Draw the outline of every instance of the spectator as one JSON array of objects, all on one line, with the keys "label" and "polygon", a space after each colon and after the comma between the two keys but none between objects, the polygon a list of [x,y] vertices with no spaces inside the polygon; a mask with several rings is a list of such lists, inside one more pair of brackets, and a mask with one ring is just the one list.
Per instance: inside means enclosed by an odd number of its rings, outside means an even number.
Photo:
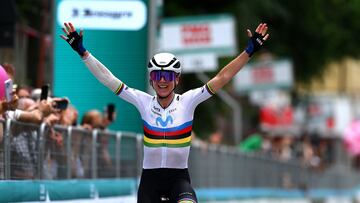
[{"label": "spectator", "polygon": [[69,106],[69,107],[65,109],[65,110],[61,112],[60,120],[60,124],[66,126],[76,126],[77,124],[78,115],[78,111],[76,110],[74,106]]},{"label": "spectator", "polygon": [[[109,134],[103,133],[98,136],[98,141],[100,145],[99,149],[98,150],[98,173],[99,177],[114,177],[115,173],[112,159],[108,149],[109,147]],[[106,109],[103,115],[103,118],[102,127],[106,133],[108,127],[116,118],[116,114],[114,110],[114,108],[115,108],[113,104],[109,104]]]},{"label": "spectator", "polygon": [[63,139],[62,134],[54,130],[53,126],[59,122],[60,118],[60,114],[58,113],[53,113],[45,118],[44,117],[44,122],[48,124],[49,127],[47,129],[45,139],[45,152],[44,154],[45,160],[43,164],[43,177],[47,179],[54,179],[60,177],[65,177],[66,172],[62,171],[59,171],[60,166],[65,165],[66,163],[66,157],[64,157],[65,151],[63,143]]},{"label": "spectator", "polygon": [[257,133],[254,133],[241,142],[239,146],[240,151],[245,152],[254,152],[258,151],[262,149],[262,145],[263,139],[261,135]]},{"label": "spectator", "polygon": [[293,152],[292,148],[293,140],[293,135],[289,134],[287,134],[283,136],[281,142],[281,150],[279,155],[279,159],[282,161],[288,161],[293,158]]},{"label": "spectator", "polygon": [[27,97],[23,97],[21,98],[19,97],[17,109],[25,111],[30,111],[36,109],[37,105],[35,101]]},{"label": "spectator", "polygon": [[40,100],[41,93],[41,89],[40,88],[36,88],[32,90],[30,96],[33,100],[37,101]]},{"label": "spectator", "polygon": [[67,173],[66,172],[66,167],[67,159],[63,141],[65,135],[63,135],[62,131],[57,131],[52,127],[56,124],[64,125],[68,124],[63,121],[67,119],[62,118],[67,114],[63,113],[68,109],[66,108],[56,109],[59,107],[55,104],[64,98],[51,98],[51,100],[56,111],[48,116],[44,120],[50,127],[46,137],[46,147],[45,151],[47,156],[46,155],[46,160],[48,160],[44,163],[45,171],[44,169],[45,175],[48,179],[61,178],[66,178]]},{"label": "spectator", "polygon": [[102,124],[104,129],[108,129],[106,128],[113,123],[116,118],[115,105],[111,103],[110,104],[109,103],[105,109],[103,117],[103,124]]},{"label": "spectator", "polygon": [[223,137],[224,137],[222,132],[219,130],[216,131],[210,135],[209,140],[210,143],[213,144],[221,144],[222,142]]},{"label": "spectator", "polygon": [[[100,133],[97,139],[100,145],[97,151],[98,151],[97,157],[98,165],[99,177],[113,177],[114,173],[113,165],[112,162],[111,157],[108,150],[109,135],[105,133]],[[96,129],[105,130],[106,127],[113,122],[113,119],[109,119],[107,112],[103,115],[97,110],[91,110],[86,113],[85,114],[81,123],[84,128],[90,130]],[[85,148],[86,154],[90,154],[90,148],[86,147]],[[88,144],[90,141],[91,137],[90,136],[85,138],[85,140],[89,141]],[[83,164],[88,165],[88,162]]]},{"label": "spectator", "polygon": [[[84,176],[84,168],[81,162],[80,155],[81,146],[82,142],[83,136],[82,134],[79,134],[73,131],[73,135],[71,138],[71,148],[72,150],[71,157],[66,157],[71,160],[71,177],[76,178],[83,178]],[[61,112],[60,120],[59,124],[65,127],[72,126],[77,126],[78,114],[78,112],[74,106],[68,106],[65,110]]]},{"label": "spectator", "polygon": [[[102,124],[103,118],[103,117],[100,111],[96,110],[93,109],[85,113],[82,119],[81,124],[82,127],[87,130],[102,129],[104,128]],[[91,154],[91,144],[88,143],[92,143],[92,138],[91,134],[84,136],[82,140],[82,147],[81,160],[85,170],[85,177],[90,177],[90,171],[86,169],[90,168]]]},{"label": "spectator", "polygon": [[6,111],[5,114],[5,118],[13,119],[16,120],[24,122],[35,123],[39,124],[43,121],[43,117],[44,118],[54,111],[53,107],[52,106],[51,101],[48,101],[44,100],[39,102],[37,108],[34,109],[30,111],[24,111],[16,108],[17,106],[17,102],[18,98],[15,94],[12,101],[8,103],[5,103],[5,107]]},{"label": "spectator", "polygon": [[[36,174],[37,158],[36,151],[38,151],[37,144],[38,139],[37,128],[33,128],[28,126],[22,127],[16,126],[12,132],[11,149],[12,154],[11,159],[11,177],[17,179],[25,179],[34,178]],[[52,106],[52,101],[43,100],[37,103],[37,104],[32,100],[28,98],[23,98],[18,100],[15,94],[13,96],[14,100],[7,105],[8,110],[4,113],[6,118],[26,122],[39,124],[45,120],[51,120],[51,117],[55,117],[51,114],[54,110]]]},{"label": "spectator", "polygon": [[22,97],[29,98],[30,98],[30,90],[28,88],[24,87],[18,87],[16,90],[16,94],[17,94],[19,98],[24,98]]},{"label": "spectator", "polygon": [[2,66],[7,73],[10,79],[14,80],[15,76],[15,66],[9,63],[5,63],[3,64],[2,65]]}]

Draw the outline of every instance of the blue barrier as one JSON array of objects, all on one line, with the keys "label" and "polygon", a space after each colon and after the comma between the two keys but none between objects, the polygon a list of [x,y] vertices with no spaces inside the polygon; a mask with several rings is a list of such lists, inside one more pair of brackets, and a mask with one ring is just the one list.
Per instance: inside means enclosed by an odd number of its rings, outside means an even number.
[{"label": "blue barrier", "polygon": [[1,181],[0,184],[0,202],[43,201],[47,199],[54,200],[62,200],[85,199],[92,199],[96,197],[102,198],[103,197],[116,197],[136,194],[137,182],[133,177],[128,179],[98,179],[94,180],[90,179],[82,180],[41,180]]}]

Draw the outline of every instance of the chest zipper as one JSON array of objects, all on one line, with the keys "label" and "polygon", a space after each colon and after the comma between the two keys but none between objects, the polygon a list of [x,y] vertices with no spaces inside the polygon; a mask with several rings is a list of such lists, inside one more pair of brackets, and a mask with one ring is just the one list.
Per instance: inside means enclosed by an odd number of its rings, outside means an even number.
[{"label": "chest zipper", "polygon": [[166,165],[166,159],[167,155],[166,148],[166,141],[165,143],[166,137],[166,133],[164,129],[163,131],[163,136],[164,142],[162,148],[162,158],[161,167],[165,167]]}]

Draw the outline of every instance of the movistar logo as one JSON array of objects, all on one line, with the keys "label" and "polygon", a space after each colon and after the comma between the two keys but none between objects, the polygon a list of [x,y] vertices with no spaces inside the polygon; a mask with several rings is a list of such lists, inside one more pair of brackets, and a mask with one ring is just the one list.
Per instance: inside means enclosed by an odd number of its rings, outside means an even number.
[{"label": "movistar logo", "polygon": [[168,116],[167,117],[165,121],[163,121],[161,117],[157,117],[156,120],[156,125],[159,126],[159,122],[162,127],[168,126],[167,125],[169,121],[171,125],[173,123],[173,119],[170,115]]}]

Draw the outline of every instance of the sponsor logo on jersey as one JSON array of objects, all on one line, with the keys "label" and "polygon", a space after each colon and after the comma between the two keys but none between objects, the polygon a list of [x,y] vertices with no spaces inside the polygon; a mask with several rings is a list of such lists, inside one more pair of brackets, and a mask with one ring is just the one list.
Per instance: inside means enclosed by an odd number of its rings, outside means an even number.
[{"label": "sponsor logo on jersey", "polygon": [[178,109],[176,108],[169,110],[169,114],[174,112]]},{"label": "sponsor logo on jersey", "polygon": [[168,116],[167,117],[165,121],[163,121],[161,117],[157,117],[156,120],[156,125],[159,126],[159,123],[162,127],[166,127],[170,121],[170,125],[171,124],[173,123],[173,119],[170,115]]}]

